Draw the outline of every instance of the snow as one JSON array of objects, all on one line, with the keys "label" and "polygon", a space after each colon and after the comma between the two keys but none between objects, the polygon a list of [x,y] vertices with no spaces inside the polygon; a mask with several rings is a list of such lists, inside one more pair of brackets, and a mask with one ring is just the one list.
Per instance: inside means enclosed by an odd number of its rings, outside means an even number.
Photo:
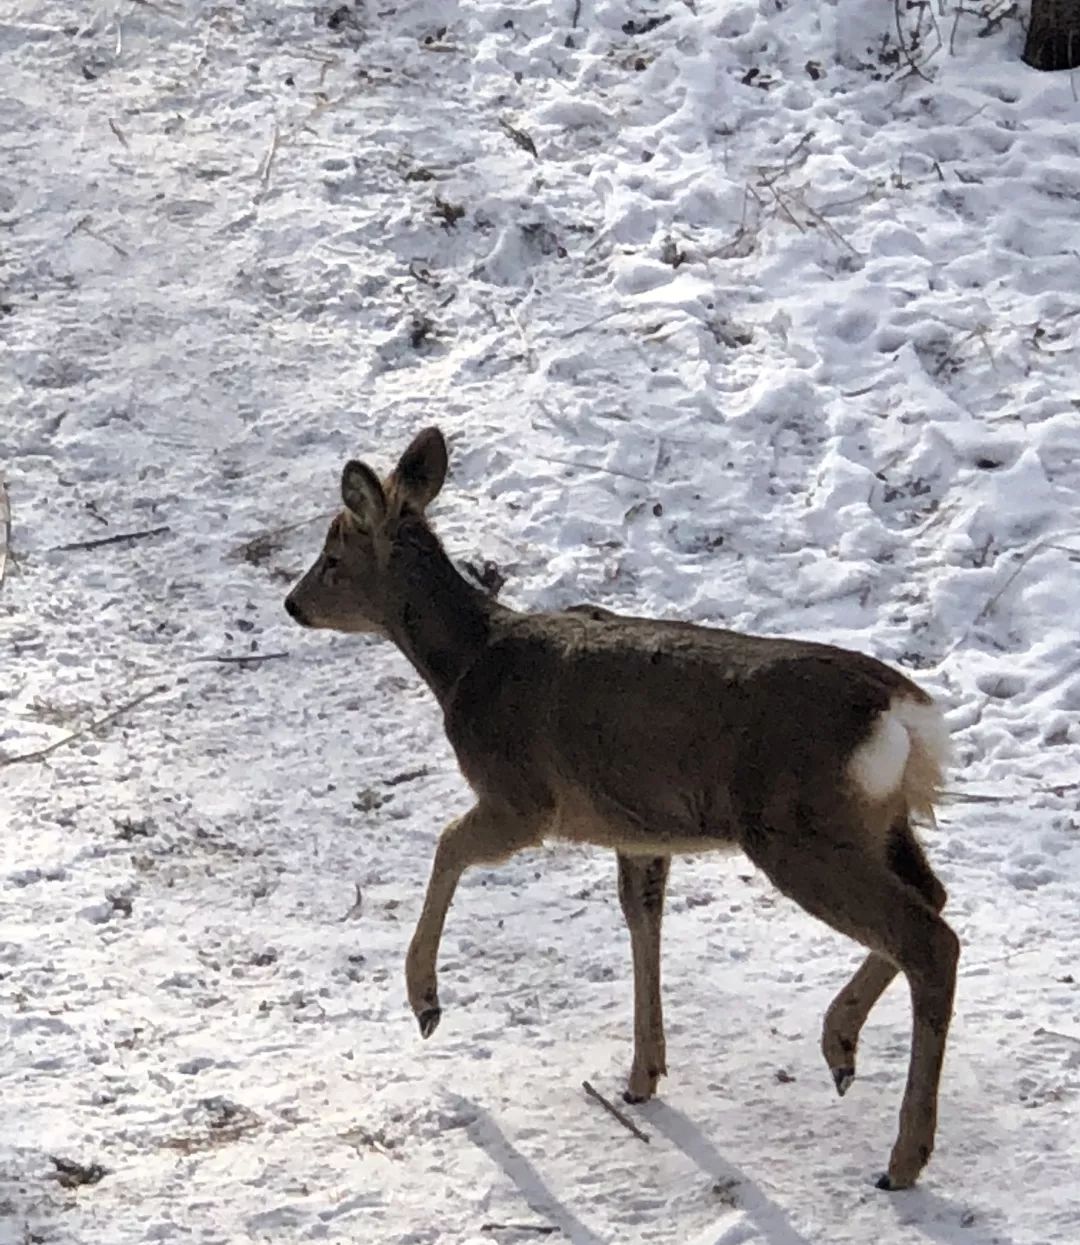
[{"label": "snow", "polygon": [[[0,1243],[313,1240],[391,1245],[545,1239],[488,1224],[546,1225],[577,1245],[1073,1244],[1080,1221],[1078,890],[1080,327],[1080,108],[1069,75],[1038,75],[1020,64],[1021,28],[945,7],[924,82],[896,59],[892,6],[605,0],[336,5],[316,0],[169,0],[89,6],[14,0],[1,17],[0,455],[12,512],[12,545],[0,598],[0,751],[17,759],[150,692],[102,730],[0,771],[0,967],[7,1029],[0,1056],[7,1124],[0,1149]],[[465,876],[442,943],[440,1031],[423,1044],[405,1004],[402,964],[439,827],[469,803],[431,699],[396,651],[375,641],[300,632],[280,608],[288,584],[315,555],[347,457],[387,467],[417,429],[435,421],[449,435],[452,475],[434,516],[453,555],[503,570],[505,600],[526,609],[577,603],[846,643],[903,667],[943,701],[954,736],[953,793],[927,843],[964,947],[934,1157],[917,1189],[888,1196],[871,1187],[892,1142],[908,1052],[907,994],[895,985],[866,1026],[857,1083],[841,1103],[816,1049],[822,1013],[861,953],[782,900],[741,857],[680,859],[673,870],[664,962],[670,1070],[658,1101],[634,1110],[646,1147],[582,1095],[583,1078],[615,1098],[630,1061],[630,967],[609,854],[558,846]],[[64,1188],[50,1156],[107,1169],[98,1183]],[[58,546],[163,527],[157,535],[83,549]],[[284,653],[253,666],[207,659]]]}]

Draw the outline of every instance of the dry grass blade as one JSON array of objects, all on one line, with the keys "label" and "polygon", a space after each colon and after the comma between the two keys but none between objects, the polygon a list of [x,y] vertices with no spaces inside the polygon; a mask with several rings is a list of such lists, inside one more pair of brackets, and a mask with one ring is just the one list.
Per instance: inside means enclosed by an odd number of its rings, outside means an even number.
[{"label": "dry grass blade", "polygon": [[944,792],[944,798],[948,803],[975,804],[992,804],[1012,802],[1018,798],[1014,795],[999,795],[949,790]]},{"label": "dry grass blade", "polygon": [[1068,546],[1061,546],[1057,542],[1064,538],[1068,539],[1076,536],[1075,530],[1056,533],[1037,542],[1019,556],[1017,563],[1001,584],[985,602],[967,628],[946,652],[945,657],[950,656],[966,642],[973,630],[989,616],[1020,575],[1036,556],[1049,550],[1054,550],[1072,553],[1077,552]]},{"label": "dry grass blade", "polygon": [[167,685],[159,685],[126,702],[97,719],[46,746],[24,754],[13,756],[0,756],[0,768],[17,764],[43,760],[62,747],[82,737],[94,733],[152,697],[168,690]]},{"label": "dry grass blade", "polygon": [[182,17],[182,10],[179,5],[152,0],[133,0],[134,3],[157,13],[174,21],[180,21]]},{"label": "dry grass blade", "polygon": [[11,522],[10,500],[6,482],[0,478],[0,586],[2,586],[5,578],[8,555],[10,546]]},{"label": "dry grass blade", "polygon": [[599,1103],[604,1109],[637,1138],[647,1144],[651,1141],[649,1136],[636,1126],[633,1121],[601,1094],[586,1080],[582,1082],[582,1087],[587,1095]]},{"label": "dry grass blade", "polygon": [[539,454],[535,456],[542,461],[566,466],[580,470],[595,471],[610,475],[629,479],[644,484],[652,484],[652,479],[632,473],[589,462],[583,462],[552,455]]},{"label": "dry grass blade", "polygon": [[275,120],[267,150],[262,159],[258,171],[258,175],[261,186],[265,189],[268,185],[271,176],[274,163],[281,139],[279,124]]},{"label": "dry grass blade", "polygon": [[775,186],[770,183],[766,187],[782,212],[801,234],[806,232],[804,225],[797,219]]}]

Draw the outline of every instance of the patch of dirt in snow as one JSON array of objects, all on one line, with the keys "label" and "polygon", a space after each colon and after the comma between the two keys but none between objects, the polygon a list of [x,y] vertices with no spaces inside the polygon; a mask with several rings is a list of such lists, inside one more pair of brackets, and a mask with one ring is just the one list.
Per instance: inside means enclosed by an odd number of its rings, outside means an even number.
[{"label": "patch of dirt in snow", "polygon": [[[79,734],[44,759],[1,768],[0,971],[7,1027],[1,1062],[8,1124],[0,1157],[0,1242],[491,1241],[484,1224],[538,1225],[576,1243],[901,1242],[1043,1245],[1075,1239],[1079,1004],[1076,956],[1080,408],[1077,105],[1067,76],[1038,76],[1020,65],[1018,22],[905,10],[928,82],[909,74],[887,14],[847,0],[797,10],[756,3],[484,2],[383,6],[294,0],[77,6],[22,0],[2,18],[0,438],[13,533],[0,600],[0,752],[10,760]],[[453,474],[437,519],[453,554],[507,575],[505,598],[527,608],[579,602],[848,643],[909,668],[948,705],[957,745],[956,793],[930,842],[965,949],[934,1159],[919,1190],[887,1199],[867,1183],[888,1153],[906,1060],[908,1017],[902,990],[883,1001],[864,1039],[858,1086],[839,1104],[816,1052],[820,1015],[857,953],[782,901],[741,861],[681,860],[674,871],[665,964],[671,1073],[662,1100],[634,1113],[652,1141],[644,1147],[581,1095],[583,1077],[614,1095],[629,1059],[629,967],[609,859],[597,853],[547,850],[465,878],[443,943],[443,1027],[422,1046],[403,1002],[402,962],[439,825],[469,802],[432,704],[399,656],[376,644],[294,631],[280,601],[319,543],[343,460],[359,453],[382,463],[433,420],[450,436]]]}]

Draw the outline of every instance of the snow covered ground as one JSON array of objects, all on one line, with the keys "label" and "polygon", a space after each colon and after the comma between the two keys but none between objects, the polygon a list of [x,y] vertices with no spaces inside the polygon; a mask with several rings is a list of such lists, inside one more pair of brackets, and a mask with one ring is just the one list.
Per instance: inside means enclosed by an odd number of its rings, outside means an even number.
[{"label": "snow covered ground", "polygon": [[[7,0],[0,15],[0,450],[14,526],[0,602],[0,751],[0,965],[3,1005],[0,1245],[304,1241],[470,1245],[544,1239],[524,1224],[581,1245],[1073,1245],[1080,1237],[1080,649],[1080,107],[1069,75],[1040,76],[1019,64],[1020,25],[956,11],[903,10],[908,42],[922,12],[925,81],[897,50],[892,5],[741,0],[474,0],[375,6],[319,0],[150,0],[93,5]],[[928,838],[964,948],[936,1155],[917,1190],[888,1196],[871,1187],[892,1143],[909,1042],[907,992],[895,985],[866,1027],[857,1086],[840,1102],[816,1048],[822,1011],[861,953],[784,901],[741,858],[679,860],[672,874],[665,956],[670,1072],[659,1101],[634,1110],[646,1147],[582,1095],[583,1078],[615,1097],[630,1060],[630,967],[609,854],[553,848],[465,878],[442,945],[443,1025],[423,1044],[404,1002],[402,963],[439,827],[469,802],[429,695],[389,646],[297,630],[281,610],[287,585],[316,552],[346,456],[387,466],[417,429],[436,421],[451,439],[452,476],[434,517],[453,554],[507,575],[503,599],[525,608],[577,602],[844,642],[907,668],[948,705],[958,756],[952,803]],[[150,697],[39,761],[17,761],[147,693]]]}]

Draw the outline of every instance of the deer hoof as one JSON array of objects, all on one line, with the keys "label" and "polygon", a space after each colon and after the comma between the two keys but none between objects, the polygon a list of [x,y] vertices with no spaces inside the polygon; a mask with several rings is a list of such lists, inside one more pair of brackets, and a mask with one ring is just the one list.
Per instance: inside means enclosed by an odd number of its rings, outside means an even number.
[{"label": "deer hoof", "polygon": [[875,1184],[876,1188],[884,1191],[893,1192],[901,1191],[910,1188],[914,1183],[914,1179],[908,1180],[896,1180],[887,1173],[883,1173],[876,1181]]},{"label": "deer hoof", "polygon": [[432,1035],[438,1026],[441,1016],[441,1007],[435,1006],[423,1010],[417,1017],[422,1038],[427,1039]]},{"label": "deer hoof", "polygon": [[832,1075],[837,1092],[840,1097],[844,1096],[855,1079],[855,1071],[852,1066],[831,1068]]}]

